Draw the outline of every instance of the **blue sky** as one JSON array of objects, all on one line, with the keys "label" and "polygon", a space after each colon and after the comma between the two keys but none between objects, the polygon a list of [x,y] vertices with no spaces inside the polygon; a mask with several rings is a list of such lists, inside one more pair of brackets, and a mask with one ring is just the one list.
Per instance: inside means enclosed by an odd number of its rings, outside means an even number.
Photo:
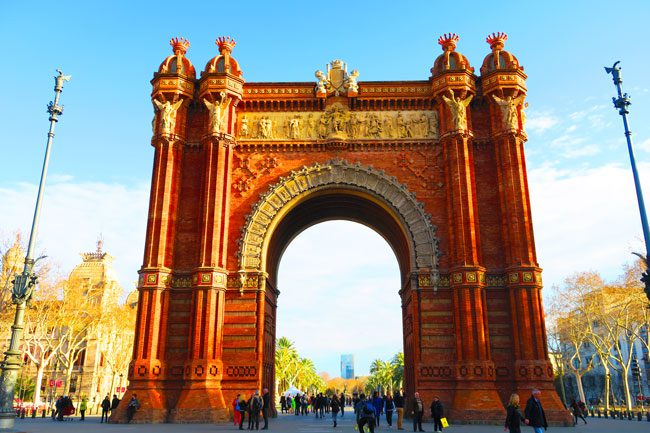
[{"label": "blue sky", "polygon": [[[54,69],[60,67],[74,78],[65,86],[62,101],[66,108],[56,132],[37,248],[54,259],[65,276],[79,260],[78,253],[92,249],[99,232],[104,236],[106,249],[116,257],[116,266],[125,287],[131,289],[141,262],[153,151],[149,144],[152,113],[149,82],[161,61],[170,53],[169,38],[182,35],[192,42],[187,55],[199,72],[216,53],[215,38],[227,34],[238,41],[233,54],[238,59],[247,81],[314,81],[313,72],[338,57],[360,72],[359,81],[425,79],[441,50],[435,40],[445,32],[460,34],[458,48],[478,71],[489,48],[484,38],[494,30],[508,33],[507,49],[516,55],[528,75],[528,130],[527,159],[538,254],[547,287],[558,284],[573,271],[595,269],[612,279],[635,250],[641,250],[641,232],[620,118],[610,104],[615,89],[602,67],[621,59],[625,90],[632,95],[631,123],[646,194],[650,196],[650,84],[647,79],[650,4],[640,1],[622,2],[620,15],[610,2],[521,2],[507,6],[493,3],[427,2],[233,2],[115,2],[10,2],[4,5],[0,20],[5,76],[0,108],[0,236],[7,239],[17,228],[28,233],[48,127],[45,108],[52,95]],[[374,296],[388,299],[382,306],[350,319],[341,313],[340,321],[361,322],[381,321],[399,332],[375,340],[364,352],[386,358],[401,348],[399,302],[390,281],[397,280],[396,260],[386,245],[377,271],[365,260],[353,271],[336,259],[341,251],[381,239],[375,234],[340,222],[311,228],[292,243],[283,259],[279,284],[282,292],[278,332],[288,335],[321,369],[338,374],[338,354],[351,351],[349,339],[321,346],[312,343],[329,338],[315,330],[298,331],[289,324],[299,308],[288,300],[303,295],[306,282],[283,268],[296,270],[309,245],[337,237],[339,243],[320,250],[323,255],[312,263],[333,273],[327,276],[329,298],[352,302],[351,293],[365,293],[362,280],[352,284],[351,275],[379,275]],[[333,320],[326,308],[314,309],[311,320]],[[357,368],[366,368],[363,355],[357,354]]]}]

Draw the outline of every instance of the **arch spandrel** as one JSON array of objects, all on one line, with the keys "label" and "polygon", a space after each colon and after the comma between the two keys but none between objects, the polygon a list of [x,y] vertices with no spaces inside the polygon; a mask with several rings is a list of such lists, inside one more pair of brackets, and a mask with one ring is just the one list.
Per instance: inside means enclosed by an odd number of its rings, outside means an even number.
[{"label": "arch spandrel", "polygon": [[437,277],[439,251],[435,227],[431,222],[431,216],[425,212],[423,205],[407,187],[382,171],[359,163],[351,164],[344,160],[332,160],[322,164],[317,163],[292,172],[289,176],[281,177],[277,183],[271,185],[254,206],[246,219],[239,242],[239,250],[238,254],[240,270],[247,272],[266,272],[265,256],[264,246],[272,233],[273,227],[304,193],[325,187],[353,187],[376,197],[381,204],[388,207],[399,218],[401,225],[406,230],[410,254],[411,272],[427,272]]}]

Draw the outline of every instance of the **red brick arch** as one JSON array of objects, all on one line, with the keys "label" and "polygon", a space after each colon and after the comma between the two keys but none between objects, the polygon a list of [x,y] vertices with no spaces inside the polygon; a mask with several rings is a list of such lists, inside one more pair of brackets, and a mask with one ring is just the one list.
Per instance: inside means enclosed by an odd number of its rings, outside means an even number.
[{"label": "red brick arch", "polygon": [[[433,395],[439,395],[452,421],[501,423],[508,396],[515,390],[525,397],[533,387],[542,389],[545,407],[552,422],[571,422],[554,389],[547,347],[541,293],[541,272],[536,257],[524,154],[526,76],[517,61],[485,69],[476,77],[467,59],[447,65],[444,55],[454,50],[459,37],[450,34],[440,39],[446,53],[436,61],[429,80],[411,81],[357,82],[358,72],[348,74],[342,61],[333,61],[327,73],[318,73],[318,83],[245,83],[239,65],[231,56],[234,40],[221,39],[220,54],[207,64],[224,64],[224,70],[208,67],[198,79],[184,54],[188,46],[175,42],[175,55],[184,67],[173,71],[163,65],[152,81],[157,110],[152,141],[155,151],[144,260],[140,272],[137,328],[126,399],[136,392],[142,404],[135,421],[172,422],[207,422],[227,419],[234,396],[264,387],[273,388],[277,262],[294,235],[318,221],[344,218],[364,223],[383,235],[396,253],[402,276],[401,294],[408,394],[418,390],[428,403]],[[494,53],[502,53],[504,38],[500,33],[490,41]],[[113,419],[124,417],[124,404]]]}]

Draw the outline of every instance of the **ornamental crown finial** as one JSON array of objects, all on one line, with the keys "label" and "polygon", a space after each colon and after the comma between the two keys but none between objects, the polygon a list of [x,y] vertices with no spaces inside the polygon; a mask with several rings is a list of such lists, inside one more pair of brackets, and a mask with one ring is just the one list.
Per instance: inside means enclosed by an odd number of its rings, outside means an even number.
[{"label": "ornamental crown finial", "polygon": [[459,36],[453,32],[448,34],[444,34],[438,38],[438,42],[442,47],[443,51],[454,51],[456,47]]},{"label": "ornamental crown finial", "polygon": [[233,48],[235,47],[236,43],[234,39],[228,36],[222,36],[218,38],[217,37],[216,43],[218,47],[220,53],[223,55],[224,51],[227,51],[228,53],[232,52]]},{"label": "ornamental crown finial", "polygon": [[181,37],[175,37],[170,40],[170,45],[172,46],[174,54],[179,55],[184,55],[187,51],[187,50],[190,46],[190,42],[186,39]]},{"label": "ornamental crown finial", "polygon": [[507,34],[502,32],[493,33],[486,38],[486,42],[489,44],[492,50],[498,49],[500,50],[504,48],[505,42],[508,38]]}]

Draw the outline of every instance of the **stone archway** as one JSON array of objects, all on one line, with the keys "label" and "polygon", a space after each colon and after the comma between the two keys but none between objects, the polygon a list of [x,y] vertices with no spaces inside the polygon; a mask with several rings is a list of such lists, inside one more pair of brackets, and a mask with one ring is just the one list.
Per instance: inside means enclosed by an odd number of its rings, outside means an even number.
[{"label": "stone archway", "polygon": [[417,361],[421,348],[421,304],[420,288],[434,288],[438,280],[438,241],[436,237],[436,228],[415,195],[395,178],[371,167],[357,163],[351,164],[344,160],[332,160],[325,163],[319,163],[296,170],[269,187],[252,208],[243,227],[239,243],[240,277],[243,288],[251,278],[264,291],[264,311],[257,310],[258,318],[263,316],[262,385],[274,390],[275,324],[278,292],[276,281],[277,270],[282,253],[294,237],[313,224],[332,219],[349,219],[368,226],[380,234],[392,248],[399,264],[401,277],[399,292],[401,300],[405,362],[405,386],[408,393],[415,387]]},{"label": "stone archway", "polygon": [[408,231],[409,250],[412,266],[410,272],[430,272],[433,280],[437,278],[438,241],[435,236],[436,228],[431,222],[431,217],[425,212],[424,207],[409,190],[394,177],[386,175],[383,171],[357,164],[351,164],[344,160],[332,160],[323,164],[317,164],[294,171],[289,176],[280,178],[279,182],[271,186],[267,192],[262,195],[246,219],[239,242],[240,248],[238,255],[240,260],[240,268],[242,272],[265,272],[264,256],[264,243],[271,231],[275,219],[285,211],[285,206],[290,205],[298,196],[323,187],[344,186],[353,187],[367,192],[383,200],[395,213]]}]

